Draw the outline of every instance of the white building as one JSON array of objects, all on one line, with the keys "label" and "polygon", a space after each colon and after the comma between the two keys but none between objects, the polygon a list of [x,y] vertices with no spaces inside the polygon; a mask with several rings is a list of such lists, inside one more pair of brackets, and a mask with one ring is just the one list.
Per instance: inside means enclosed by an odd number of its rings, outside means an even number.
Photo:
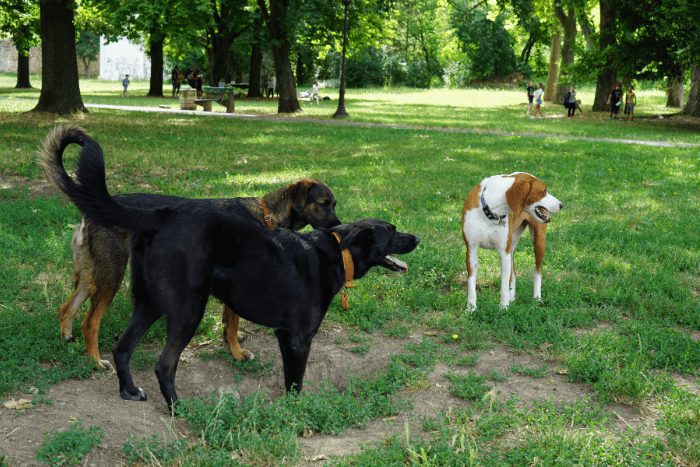
[{"label": "white building", "polygon": [[122,80],[125,74],[129,74],[131,79],[141,79],[146,80],[150,79],[150,59],[147,55],[142,45],[131,42],[123,37],[116,42],[107,43],[104,37],[100,37],[100,71],[99,78],[107,80]]}]

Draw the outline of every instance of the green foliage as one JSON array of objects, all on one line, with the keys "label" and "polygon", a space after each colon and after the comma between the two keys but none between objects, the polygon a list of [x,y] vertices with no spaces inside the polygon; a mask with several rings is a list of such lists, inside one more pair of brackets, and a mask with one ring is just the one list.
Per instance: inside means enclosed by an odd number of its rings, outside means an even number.
[{"label": "green foliage", "polygon": [[697,465],[700,461],[700,446],[697,441],[700,437],[700,399],[696,394],[681,390],[672,390],[663,400],[661,404],[662,415],[657,422],[657,427],[665,432],[670,447],[687,465]]},{"label": "green foliage", "polygon": [[521,375],[539,379],[544,377],[548,373],[549,368],[545,365],[538,367],[529,367],[519,364],[511,365],[509,369],[513,373]]},{"label": "green foliage", "polygon": [[30,48],[36,46],[39,41],[38,31],[39,27],[39,3],[35,1],[17,0],[0,0],[0,32],[8,33],[11,36],[13,43],[19,52],[28,55]]},{"label": "green foliage", "polygon": [[68,430],[52,434],[45,433],[44,438],[44,442],[37,452],[37,459],[54,466],[70,465],[79,464],[82,460],[102,439],[104,435],[103,430],[97,426],[91,426],[86,430],[80,421],[73,424]]},{"label": "green foliage", "polygon": [[504,14],[498,14],[494,20],[489,19],[488,10],[481,8],[474,10],[465,3],[457,3],[451,21],[460,43],[460,48],[464,52],[469,76],[471,80],[485,80],[504,77],[514,72],[518,69],[513,47],[513,40],[505,28],[505,18]]}]

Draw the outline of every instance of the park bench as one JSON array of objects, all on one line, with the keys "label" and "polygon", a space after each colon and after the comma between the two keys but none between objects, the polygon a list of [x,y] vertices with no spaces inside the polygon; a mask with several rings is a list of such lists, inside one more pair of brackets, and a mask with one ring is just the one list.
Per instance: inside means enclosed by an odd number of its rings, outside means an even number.
[{"label": "park bench", "polygon": [[203,97],[194,99],[195,104],[202,106],[205,112],[212,111],[212,103],[216,102],[226,107],[226,113],[234,113],[234,89],[232,86],[216,87],[205,86],[202,88],[203,92]]}]

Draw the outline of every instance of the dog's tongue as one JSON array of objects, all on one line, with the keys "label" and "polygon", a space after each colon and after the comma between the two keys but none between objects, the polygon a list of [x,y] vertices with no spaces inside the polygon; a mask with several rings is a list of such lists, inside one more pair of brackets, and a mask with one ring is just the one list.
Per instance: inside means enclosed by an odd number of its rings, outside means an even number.
[{"label": "dog's tongue", "polygon": [[404,272],[408,272],[408,265],[404,262],[392,256],[386,255],[385,259],[400,269]]}]

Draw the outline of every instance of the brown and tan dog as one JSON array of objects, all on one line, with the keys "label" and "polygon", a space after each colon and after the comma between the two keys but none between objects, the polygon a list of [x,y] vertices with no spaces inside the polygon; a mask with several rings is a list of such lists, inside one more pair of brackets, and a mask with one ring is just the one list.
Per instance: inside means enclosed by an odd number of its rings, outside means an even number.
[{"label": "brown and tan dog", "polygon": [[[72,245],[75,281],[74,290],[59,310],[61,337],[68,342],[74,340],[72,333],[72,322],[82,304],[90,297],[91,303],[89,310],[81,326],[88,356],[102,369],[111,369],[111,363],[100,358],[98,340],[100,324],[122,281],[130,254],[130,232],[120,228],[106,228],[90,222],[84,216],[72,237]],[[251,222],[257,222],[271,229],[282,227],[297,230],[309,224],[315,228],[328,228],[341,224],[335,213],[336,200],[330,188],[321,182],[304,179],[259,198],[250,197],[240,198],[212,199],[208,202],[227,208],[242,207],[251,215]],[[124,205],[145,209],[168,206],[174,207],[187,200],[178,197],[146,194],[127,194],[113,197]],[[223,311],[225,326],[224,337],[234,358],[240,361],[253,358],[253,354],[239,345],[237,337],[240,317],[224,304]],[[50,133],[42,149],[43,154],[61,152],[71,141],[78,130],[68,127],[60,127]],[[52,177],[51,182],[60,187],[60,180]],[[51,156],[46,160],[57,160]]]}]

